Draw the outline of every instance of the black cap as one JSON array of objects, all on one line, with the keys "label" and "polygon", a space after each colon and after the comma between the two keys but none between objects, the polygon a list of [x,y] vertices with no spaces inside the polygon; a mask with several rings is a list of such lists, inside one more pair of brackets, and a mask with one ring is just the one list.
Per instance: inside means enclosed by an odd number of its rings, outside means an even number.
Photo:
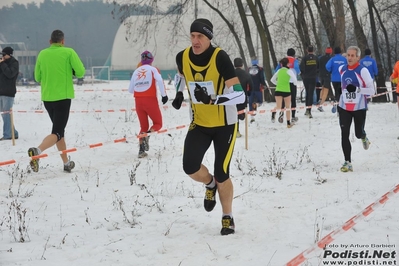
[{"label": "black cap", "polygon": [[366,48],[365,51],[365,55],[371,55],[371,50],[368,48]]},{"label": "black cap", "polygon": [[341,48],[339,47],[335,47],[334,50],[334,54],[341,54]]},{"label": "black cap", "polygon": [[287,50],[287,56],[295,56],[296,51],[294,50],[296,49],[290,48]]},{"label": "black cap", "polygon": [[235,58],[234,61],[234,66],[237,67],[242,67],[243,65],[243,60],[240,58]]},{"label": "black cap", "polygon": [[213,25],[208,19],[200,18],[198,19],[196,19],[191,25],[190,29],[190,33],[193,32],[199,32],[203,34],[209,38],[211,40],[213,37]]},{"label": "black cap", "polygon": [[314,48],[313,45],[309,45],[307,48],[307,51],[310,52],[314,52]]},{"label": "black cap", "polygon": [[5,55],[12,55],[14,50],[10,47],[6,47],[2,50],[2,54]]}]

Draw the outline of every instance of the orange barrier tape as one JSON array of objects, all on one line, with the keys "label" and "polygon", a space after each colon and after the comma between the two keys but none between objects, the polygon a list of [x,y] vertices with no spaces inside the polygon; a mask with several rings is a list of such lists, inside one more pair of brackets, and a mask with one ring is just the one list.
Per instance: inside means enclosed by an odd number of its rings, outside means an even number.
[{"label": "orange barrier tape", "polygon": [[141,138],[157,134],[160,134],[165,133],[169,131],[175,130],[179,130],[184,128],[188,126],[189,125],[180,125],[178,126],[177,126],[173,128],[166,129],[162,129],[158,131],[143,133],[137,135],[137,138]]},{"label": "orange barrier tape", "polygon": [[122,139],[118,139],[114,140],[114,143],[125,142],[126,142],[127,139],[125,138],[120,138]]},{"label": "orange barrier tape", "polygon": [[[93,113],[91,112],[98,113],[107,113],[125,112],[129,110],[132,111],[136,111],[136,109],[134,107],[130,109],[118,109],[98,110],[71,110],[70,113]],[[30,113],[43,114],[48,112],[45,110],[13,110],[14,113],[20,113],[25,114]],[[159,107],[163,107],[161,108],[166,109],[170,108],[169,106],[165,105]],[[12,113],[9,111],[3,111],[5,112],[0,112],[0,114]],[[186,106],[188,105],[183,103],[182,106]]]},{"label": "orange barrier tape", "polygon": [[[123,91],[121,92],[126,92],[129,90],[125,88],[119,89],[113,89],[109,88],[111,89],[76,89],[73,91],[78,92],[112,92],[116,91],[118,92]],[[41,89],[22,89],[24,90],[18,89],[17,92],[33,92],[38,93],[36,92],[41,92]],[[166,91],[167,90],[171,90],[175,91],[176,90],[172,85],[165,86]],[[388,86],[384,87],[376,87],[377,89],[386,88],[392,88],[392,86]],[[270,89],[271,88],[275,89],[277,87],[273,86],[269,86],[268,88]],[[297,86],[298,90],[300,88],[304,88],[304,86]],[[322,89],[322,87],[315,87],[315,89]]]},{"label": "orange barrier tape", "polygon": [[14,160],[8,160],[10,161],[6,161],[0,162],[0,166],[3,166],[11,164],[15,164],[17,162]]},{"label": "orange barrier tape", "polygon": [[73,148],[69,149],[61,151],[62,154],[65,154],[77,151],[77,149],[76,148]]},{"label": "orange barrier tape", "polygon": [[[311,247],[301,253],[287,263],[286,266],[298,266],[306,261],[307,258],[309,258],[309,255],[316,251],[324,249],[326,245],[327,245],[334,241],[336,237],[346,232],[367,216],[378,207],[379,207],[389,200],[391,196],[395,195],[395,194],[399,193],[399,184],[392,189],[388,192],[383,195],[380,199],[371,204],[359,213],[347,221],[340,227],[330,233]],[[374,205],[374,209],[372,208]]]},{"label": "orange barrier tape", "polygon": [[[71,110],[70,113],[89,113],[91,112],[100,113],[111,112],[109,113],[116,112],[125,112],[129,109],[110,109],[108,110]],[[317,108],[320,106],[326,106],[330,104],[323,104],[323,105],[302,106],[294,108],[287,109],[287,108],[282,110],[270,109],[269,112],[285,111],[303,109],[308,108],[312,108],[316,107]],[[14,113],[36,113],[43,114],[47,112],[46,110],[33,110],[29,111],[25,110],[13,110]],[[390,89],[389,91],[366,97],[370,99],[372,98],[381,96],[392,92]],[[260,110],[258,111],[250,111],[246,112],[249,114],[264,113],[267,111],[265,110]],[[166,109],[170,108],[170,106],[166,105],[160,106],[161,108]],[[0,114],[3,114],[10,113],[10,111],[3,111],[5,112],[0,112]],[[183,103],[182,106],[184,107],[189,106],[189,104]],[[137,110],[134,107],[128,110],[134,111]],[[238,114],[246,113],[245,112],[245,111],[239,111]]]},{"label": "orange barrier tape", "polygon": [[[128,89],[76,89],[73,91],[78,92],[106,92],[119,91],[117,92],[124,91],[128,91]],[[17,92],[41,92],[41,90],[39,89],[26,89],[22,90],[17,90]]]},{"label": "orange barrier tape", "polygon": [[89,147],[92,148],[99,147],[103,145],[102,143],[97,143],[95,144],[90,144]]},{"label": "orange barrier tape", "polygon": [[[108,112],[112,113],[119,112],[125,112],[128,110],[126,109],[109,109],[107,110],[71,110],[70,113],[92,113],[90,112],[99,113],[104,113]],[[24,113],[22,114],[30,113],[34,113],[43,114],[48,112],[45,110],[13,110],[14,113]],[[5,112],[0,112],[0,114],[12,113],[9,111],[3,111]],[[135,110],[133,107],[131,110]]]},{"label": "orange barrier tape", "polygon": [[[331,104],[324,104],[322,105],[302,106],[294,108],[286,108],[282,110],[273,109],[267,110],[270,112],[285,111],[312,108],[316,107],[317,108],[320,106],[326,106]],[[121,109],[117,110],[94,110],[90,111],[88,110],[74,111],[70,111],[70,113],[84,113],[95,112],[99,113],[104,112],[125,112],[128,110],[126,109]],[[38,113],[43,113],[47,111],[41,110],[25,111],[19,110],[21,111],[15,110],[14,111],[14,112],[19,113],[31,113],[29,112]],[[378,97],[392,92],[392,90],[388,90],[385,92],[366,97],[369,99],[376,97]],[[267,111],[265,110],[260,110],[256,111],[249,111],[246,113],[255,115],[257,113],[264,113]],[[167,105],[163,105],[162,108],[167,109],[171,107]],[[189,104],[183,103],[182,106],[184,107],[189,106]],[[10,111],[6,111],[4,112],[0,112],[0,114],[10,113]],[[130,111],[135,111],[136,109],[131,107]],[[239,111],[238,114],[240,114],[244,113],[244,111]],[[336,105],[336,103],[332,104],[330,105]]]},{"label": "orange barrier tape", "polygon": [[[126,92],[129,90],[124,88],[125,89],[76,89],[73,91],[78,92],[116,92]],[[36,93],[41,92],[41,89],[27,89],[21,90],[19,89],[16,91],[20,93],[25,92]],[[175,88],[171,88],[165,87],[165,90],[171,90],[175,91],[176,90]]]},{"label": "orange barrier tape", "polygon": [[77,148],[75,147],[60,151],[58,151],[46,154],[42,154],[30,157],[23,157],[18,160],[13,159],[5,161],[0,161],[0,167],[3,166],[15,164],[19,162],[26,161],[28,161],[32,159],[40,159],[51,156],[70,153],[89,148],[90,149],[104,146],[110,144],[125,142],[129,139],[135,139],[156,134],[162,134],[171,131],[175,130],[179,130],[187,127],[189,125],[180,125],[178,126],[166,129],[162,129],[156,132],[149,133],[145,133],[143,134],[130,137],[127,137],[116,139],[112,141],[89,144],[87,147],[83,147]]}]

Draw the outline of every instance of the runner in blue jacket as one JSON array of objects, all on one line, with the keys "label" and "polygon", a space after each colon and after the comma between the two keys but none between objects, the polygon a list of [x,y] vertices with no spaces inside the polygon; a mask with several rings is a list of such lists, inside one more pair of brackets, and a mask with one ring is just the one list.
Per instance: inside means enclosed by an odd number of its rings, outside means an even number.
[{"label": "runner in blue jacket", "polygon": [[367,48],[366,50],[365,48],[365,55],[360,61],[360,65],[361,65],[367,68],[370,73],[371,76],[374,80],[378,73],[378,69],[377,64],[375,59],[371,57],[371,50]]},{"label": "runner in blue jacket", "polygon": [[[341,82],[341,76],[339,72],[339,67],[345,64],[347,64],[347,60],[341,53],[341,48],[339,47],[335,47],[334,49],[334,53],[335,55],[328,61],[326,65],[326,69],[331,73],[331,81],[333,85],[335,97],[335,101],[338,102],[342,93]],[[335,113],[336,111],[336,106],[335,104],[332,111]]]}]

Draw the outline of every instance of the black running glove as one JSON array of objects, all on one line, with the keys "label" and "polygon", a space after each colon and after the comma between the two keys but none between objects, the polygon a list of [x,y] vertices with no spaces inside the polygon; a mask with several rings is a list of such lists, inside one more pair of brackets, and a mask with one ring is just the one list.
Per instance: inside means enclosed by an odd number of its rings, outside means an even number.
[{"label": "black running glove", "polygon": [[162,98],[162,102],[163,104],[167,103],[168,99],[168,96],[163,96]]},{"label": "black running glove", "polygon": [[347,84],[346,90],[349,92],[355,92],[357,88],[357,87],[351,84],[349,84],[348,86]]},{"label": "black running glove", "polygon": [[184,99],[183,93],[179,91],[178,93],[177,91],[175,98],[172,103],[172,105],[175,109],[179,110],[181,106]]},{"label": "black running glove", "polygon": [[206,89],[207,88],[203,88],[197,83],[195,83],[194,95],[197,101],[205,104],[209,104],[211,100],[211,97],[207,94]]}]

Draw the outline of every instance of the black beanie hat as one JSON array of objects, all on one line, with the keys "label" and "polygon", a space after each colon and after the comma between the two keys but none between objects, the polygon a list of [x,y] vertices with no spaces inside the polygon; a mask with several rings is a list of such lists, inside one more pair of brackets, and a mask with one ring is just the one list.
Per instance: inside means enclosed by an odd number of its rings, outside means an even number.
[{"label": "black beanie hat", "polygon": [[243,65],[243,60],[240,58],[235,58],[234,61],[234,66],[237,67],[242,67]]},{"label": "black beanie hat", "polygon": [[339,47],[335,47],[334,50],[334,54],[341,54],[341,48]]},{"label": "black beanie hat", "polygon": [[290,48],[287,50],[287,56],[295,56],[296,51],[294,50],[296,49]]},{"label": "black beanie hat", "polygon": [[366,48],[365,51],[365,55],[371,55],[371,50],[368,48]]},{"label": "black beanie hat", "polygon": [[211,40],[213,37],[213,27],[212,23],[209,20],[202,18],[198,19],[196,19],[191,25],[190,29],[190,33],[193,32],[198,32],[203,34],[209,38]]},{"label": "black beanie hat", "polygon": [[2,50],[2,54],[5,55],[12,55],[14,50],[10,47],[6,47]]}]

